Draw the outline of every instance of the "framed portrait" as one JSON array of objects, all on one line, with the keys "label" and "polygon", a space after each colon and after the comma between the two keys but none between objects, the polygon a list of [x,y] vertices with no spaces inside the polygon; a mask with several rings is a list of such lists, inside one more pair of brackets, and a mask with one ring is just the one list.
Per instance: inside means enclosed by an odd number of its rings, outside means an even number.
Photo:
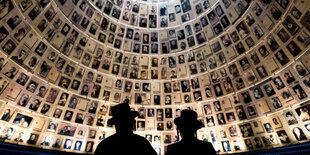
[{"label": "framed portrait", "polygon": [[281,143],[284,144],[289,144],[291,141],[285,130],[280,130],[276,132],[278,133],[277,134],[279,138]]},{"label": "framed portrait", "polygon": [[44,114],[45,115],[49,115],[47,114],[51,111],[50,108],[51,110],[51,105],[47,104],[43,104],[43,106],[41,108],[40,113]]},{"label": "framed portrait", "polygon": [[10,83],[9,84],[9,80],[6,79],[1,77],[0,75],[0,95],[5,91],[7,87]]},{"label": "framed portrait", "polygon": [[247,123],[239,125],[239,127],[243,137],[249,137],[254,136],[254,133],[252,127],[250,123]]},{"label": "framed portrait", "polygon": [[12,107],[6,107],[6,108],[1,111],[3,111],[1,116],[1,120],[8,122],[9,122],[15,111],[16,110]]},{"label": "framed portrait", "polygon": [[235,113],[233,112],[228,112],[230,113],[226,113],[226,117],[228,122],[232,122],[236,120]]},{"label": "framed portrait", "polygon": [[299,30],[300,28],[290,16],[287,16],[283,23],[283,26],[289,31],[291,35],[295,35]]},{"label": "framed portrait", "polygon": [[310,120],[309,112],[310,108],[310,104],[305,104],[307,105],[304,105],[300,107],[295,109],[296,112],[300,119],[304,122],[308,120]]},{"label": "framed portrait", "polygon": [[56,131],[58,126],[58,122],[53,120],[50,120],[47,127],[47,131],[51,132],[55,132]]},{"label": "framed portrait", "polygon": [[62,123],[64,124],[59,124],[58,131],[57,133],[60,135],[71,136],[71,138],[74,134],[76,130],[76,126],[71,125],[67,124]]},{"label": "framed portrait", "polygon": [[20,8],[22,12],[24,12],[29,8],[31,7],[33,3],[32,4],[32,0],[23,0],[25,1],[21,1],[18,5]]},{"label": "framed portrait", "polygon": [[298,61],[293,65],[293,67],[294,71],[298,73],[297,74],[301,77],[299,78],[302,78],[309,74],[309,73],[308,69],[304,66],[302,62]]},{"label": "framed portrait", "polygon": [[254,130],[256,134],[260,134],[265,132],[261,121],[259,119],[258,121],[254,121],[252,122]]},{"label": "framed portrait", "polygon": [[297,42],[301,44],[303,47],[307,47],[310,43],[310,38],[309,34],[307,34],[304,30],[300,32],[297,36]]},{"label": "framed portrait", "polygon": [[289,34],[283,29],[283,28],[279,30],[277,34],[277,35],[283,43],[286,43],[290,38]]},{"label": "framed portrait", "polygon": [[292,41],[286,46],[287,50],[291,53],[291,55],[295,57],[301,53],[301,50],[299,46],[293,41]]},{"label": "framed portrait", "polygon": [[275,134],[268,134],[270,135],[266,135],[262,136],[262,140],[265,146],[269,146],[276,145],[279,143],[277,139],[273,138],[275,137]]},{"label": "framed portrait", "polygon": [[25,114],[18,113],[17,114],[14,120],[13,119],[13,124],[15,124],[19,126],[27,128],[31,125],[33,118],[29,116],[23,115]]},{"label": "framed portrait", "polygon": [[282,113],[284,114],[283,115],[286,120],[288,124],[289,125],[293,125],[298,123],[298,122],[293,112],[291,111],[286,111]]},{"label": "framed portrait", "polygon": [[207,116],[206,118],[206,122],[208,123],[206,123],[208,127],[212,127],[215,126],[214,117],[212,116]]},{"label": "framed portrait", "polygon": [[26,140],[27,144],[35,145],[37,143],[39,136],[39,134],[33,133],[31,133],[28,140],[27,141]]},{"label": "framed portrait", "polygon": [[301,19],[300,23],[309,31],[310,31],[309,16],[310,18],[310,11],[307,11]]},{"label": "framed portrait", "polygon": [[46,99],[46,102],[50,103],[54,103],[58,95],[59,91],[59,89],[51,88]]},{"label": "framed portrait", "polygon": [[292,88],[295,93],[300,100],[307,98],[308,96],[304,90],[301,86],[302,85],[298,84],[292,87]]}]

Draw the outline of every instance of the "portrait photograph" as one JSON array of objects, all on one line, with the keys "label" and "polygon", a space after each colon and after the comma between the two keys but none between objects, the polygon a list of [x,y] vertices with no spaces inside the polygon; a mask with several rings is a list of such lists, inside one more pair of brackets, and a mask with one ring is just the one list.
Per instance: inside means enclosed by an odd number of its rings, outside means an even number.
[{"label": "portrait photograph", "polygon": [[277,134],[279,138],[281,143],[286,144],[290,143],[291,141],[287,134],[285,130],[279,130],[281,131],[277,131]]},{"label": "portrait photograph", "polygon": [[10,39],[8,40],[7,41],[2,47],[2,50],[8,55],[9,55],[14,51],[17,46],[15,42]]},{"label": "portrait photograph", "polygon": [[284,20],[283,24],[286,29],[293,35],[294,35],[298,32],[300,28],[290,16],[286,16],[288,17]]},{"label": "portrait photograph", "polygon": [[9,122],[15,111],[15,109],[11,107],[7,107],[9,108],[3,109],[3,112],[1,116],[1,120],[8,122]]},{"label": "portrait photograph", "polygon": [[24,13],[24,11],[25,11],[33,5],[32,1],[30,0],[23,0],[25,1],[21,1],[18,5]]},{"label": "portrait photograph", "polygon": [[304,99],[304,98],[308,97],[308,96],[304,90],[301,86],[302,85],[298,84],[292,87],[292,88],[295,93],[300,100]]},{"label": "portrait photograph", "polygon": [[286,120],[288,124],[289,125],[293,125],[298,123],[298,122],[293,112],[291,111],[287,111],[283,113],[283,115]]},{"label": "portrait photograph", "polygon": [[287,50],[291,53],[291,55],[295,57],[301,53],[301,50],[297,44],[293,41],[292,41],[286,46]]},{"label": "portrait photograph", "polygon": [[29,138],[26,142],[28,143],[26,144],[30,144],[35,145],[37,143],[39,136],[39,134],[31,133]]},{"label": "portrait photograph", "polygon": [[[244,77],[246,81],[248,84],[252,84],[258,80],[258,79],[253,70],[249,70],[244,73]],[[238,90],[239,90],[245,87],[245,83],[243,82],[242,78],[240,78],[236,80],[236,86]]]},{"label": "portrait photograph", "polygon": [[310,38],[309,34],[308,34],[304,31],[302,31],[298,34],[297,39],[298,43],[300,43],[303,47],[307,47],[310,43]]},{"label": "portrait photograph", "polygon": [[13,124],[15,124],[19,126],[27,128],[28,127],[29,127],[33,119],[32,117],[27,116],[20,113],[17,113],[17,114],[14,120],[13,119]]},{"label": "portrait photograph", "polygon": [[253,130],[250,123],[246,123],[246,124],[239,125],[239,127],[243,137],[247,137],[254,136]]},{"label": "portrait photograph", "polygon": [[286,43],[290,38],[289,34],[282,28],[277,34],[280,39],[283,43]]},{"label": "portrait photograph", "polygon": [[71,138],[74,134],[76,129],[76,126],[74,126],[67,124],[59,124],[58,128],[58,132],[56,132],[60,135],[71,136]]},{"label": "portrait photograph", "polygon": [[310,120],[310,114],[309,109],[310,111],[310,105],[308,104],[305,105],[295,109],[296,112],[301,120],[304,121]]},{"label": "portrait photograph", "polygon": [[301,21],[300,23],[309,31],[310,31],[310,27],[309,29],[310,24],[309,23],[310,11],[308,11],[302,16]]},{"label": "portrait photograph", "polygon": [[45,135],[40,144],[40,145],[45,146],[49,146],[51,142],[52,138],[52,136],[50,135]]},{"label": "portrait photograph", "polygon": [[294,67],[294,71],[298,72],[297,73],[301,78],[309,74],[309,73],[308,69],[304,66],[302,62],[298,61],[300,62],[297,62],[295,63],[293,69]]},{"label": "portrait photograph", "polygon": [[206,118],[206,122],[208,123],[206,123],[208,127],[212,127],[215,126],[214,117],[212,116],[207,116]]}]

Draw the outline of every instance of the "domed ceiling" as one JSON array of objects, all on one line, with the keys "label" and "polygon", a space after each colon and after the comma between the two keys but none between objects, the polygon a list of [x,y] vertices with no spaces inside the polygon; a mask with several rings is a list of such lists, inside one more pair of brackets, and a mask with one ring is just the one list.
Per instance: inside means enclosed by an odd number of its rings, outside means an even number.
[{"label": "domed ceiling", "polygon": [[164,154],[166,146],[178,141],[173,119],[179,116],[181,109],[192,109],[198,113],[200,121],[206,126],[199,130],[197,135],[199,139],[211,142],[219,153],[233,153],[280,147],[305,142],[310,139],[310,110],[309,97],[310,77],[309,73],[310,65],[309,45],[310,41],[310,1],[298,0],[165,0],[6,0],[0,0],[0,50],[0,102],[0,138],[6,142],[41,148],[81,153],[93,153],[98,143],[103,139],[114,133],[114,128],[106,122],[111,116],[108,111],[114,105],[125,102],[140,113],[137,119],[136,133],[147,138],[159,154]]}]

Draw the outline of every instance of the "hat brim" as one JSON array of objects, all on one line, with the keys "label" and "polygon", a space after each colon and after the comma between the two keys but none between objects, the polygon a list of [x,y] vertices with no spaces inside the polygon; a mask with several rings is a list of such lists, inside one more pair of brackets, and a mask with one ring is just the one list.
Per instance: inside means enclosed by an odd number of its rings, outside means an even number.
[{"label": "hat brim", "polygon": [[140,114],[136,111],[130,111],[130,112],[128,116],[120,117],[113,117],[109,119],[107,123],[113,125],[117,123],[118,122],[132,120],[130,119],[134,119]]},{"label": "hat brim", "polygon": [[203,127],[203,126],[202,122],[201,122],[197,120],[196,120],[192,122],[185,121],[180,117],[179,117],[175,119],[174,122],[177,127],[182,128],[188,128],[197,129],[197,130]]}]

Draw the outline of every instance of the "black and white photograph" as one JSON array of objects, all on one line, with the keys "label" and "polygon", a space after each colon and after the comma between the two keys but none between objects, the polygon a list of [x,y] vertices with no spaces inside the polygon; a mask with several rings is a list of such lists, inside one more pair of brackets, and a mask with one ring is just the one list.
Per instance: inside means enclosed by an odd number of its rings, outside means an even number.
[{"label": "black and white photograph", "polygon": [[15,124],[22,127],[26,128],[29,127],[33,119],[32,117],[24,115],[20,113],[18,113],[13,121],[13,124]]},{"label": "black and white photograph", "polygon": [[57,133],[61,135],[69,136],[73,136],[75,132],[76,128],[76,127],[69,124],[60,124],[58,127],[58,131]]},{"label": "black and white photograph", "polygon": [[309,107],[310,105],[308,104],[306,105],[305,105],[296,109],[295,110],[301,120],[304,121],[310,120],[310,111],[309,113],[310,107]]}]

